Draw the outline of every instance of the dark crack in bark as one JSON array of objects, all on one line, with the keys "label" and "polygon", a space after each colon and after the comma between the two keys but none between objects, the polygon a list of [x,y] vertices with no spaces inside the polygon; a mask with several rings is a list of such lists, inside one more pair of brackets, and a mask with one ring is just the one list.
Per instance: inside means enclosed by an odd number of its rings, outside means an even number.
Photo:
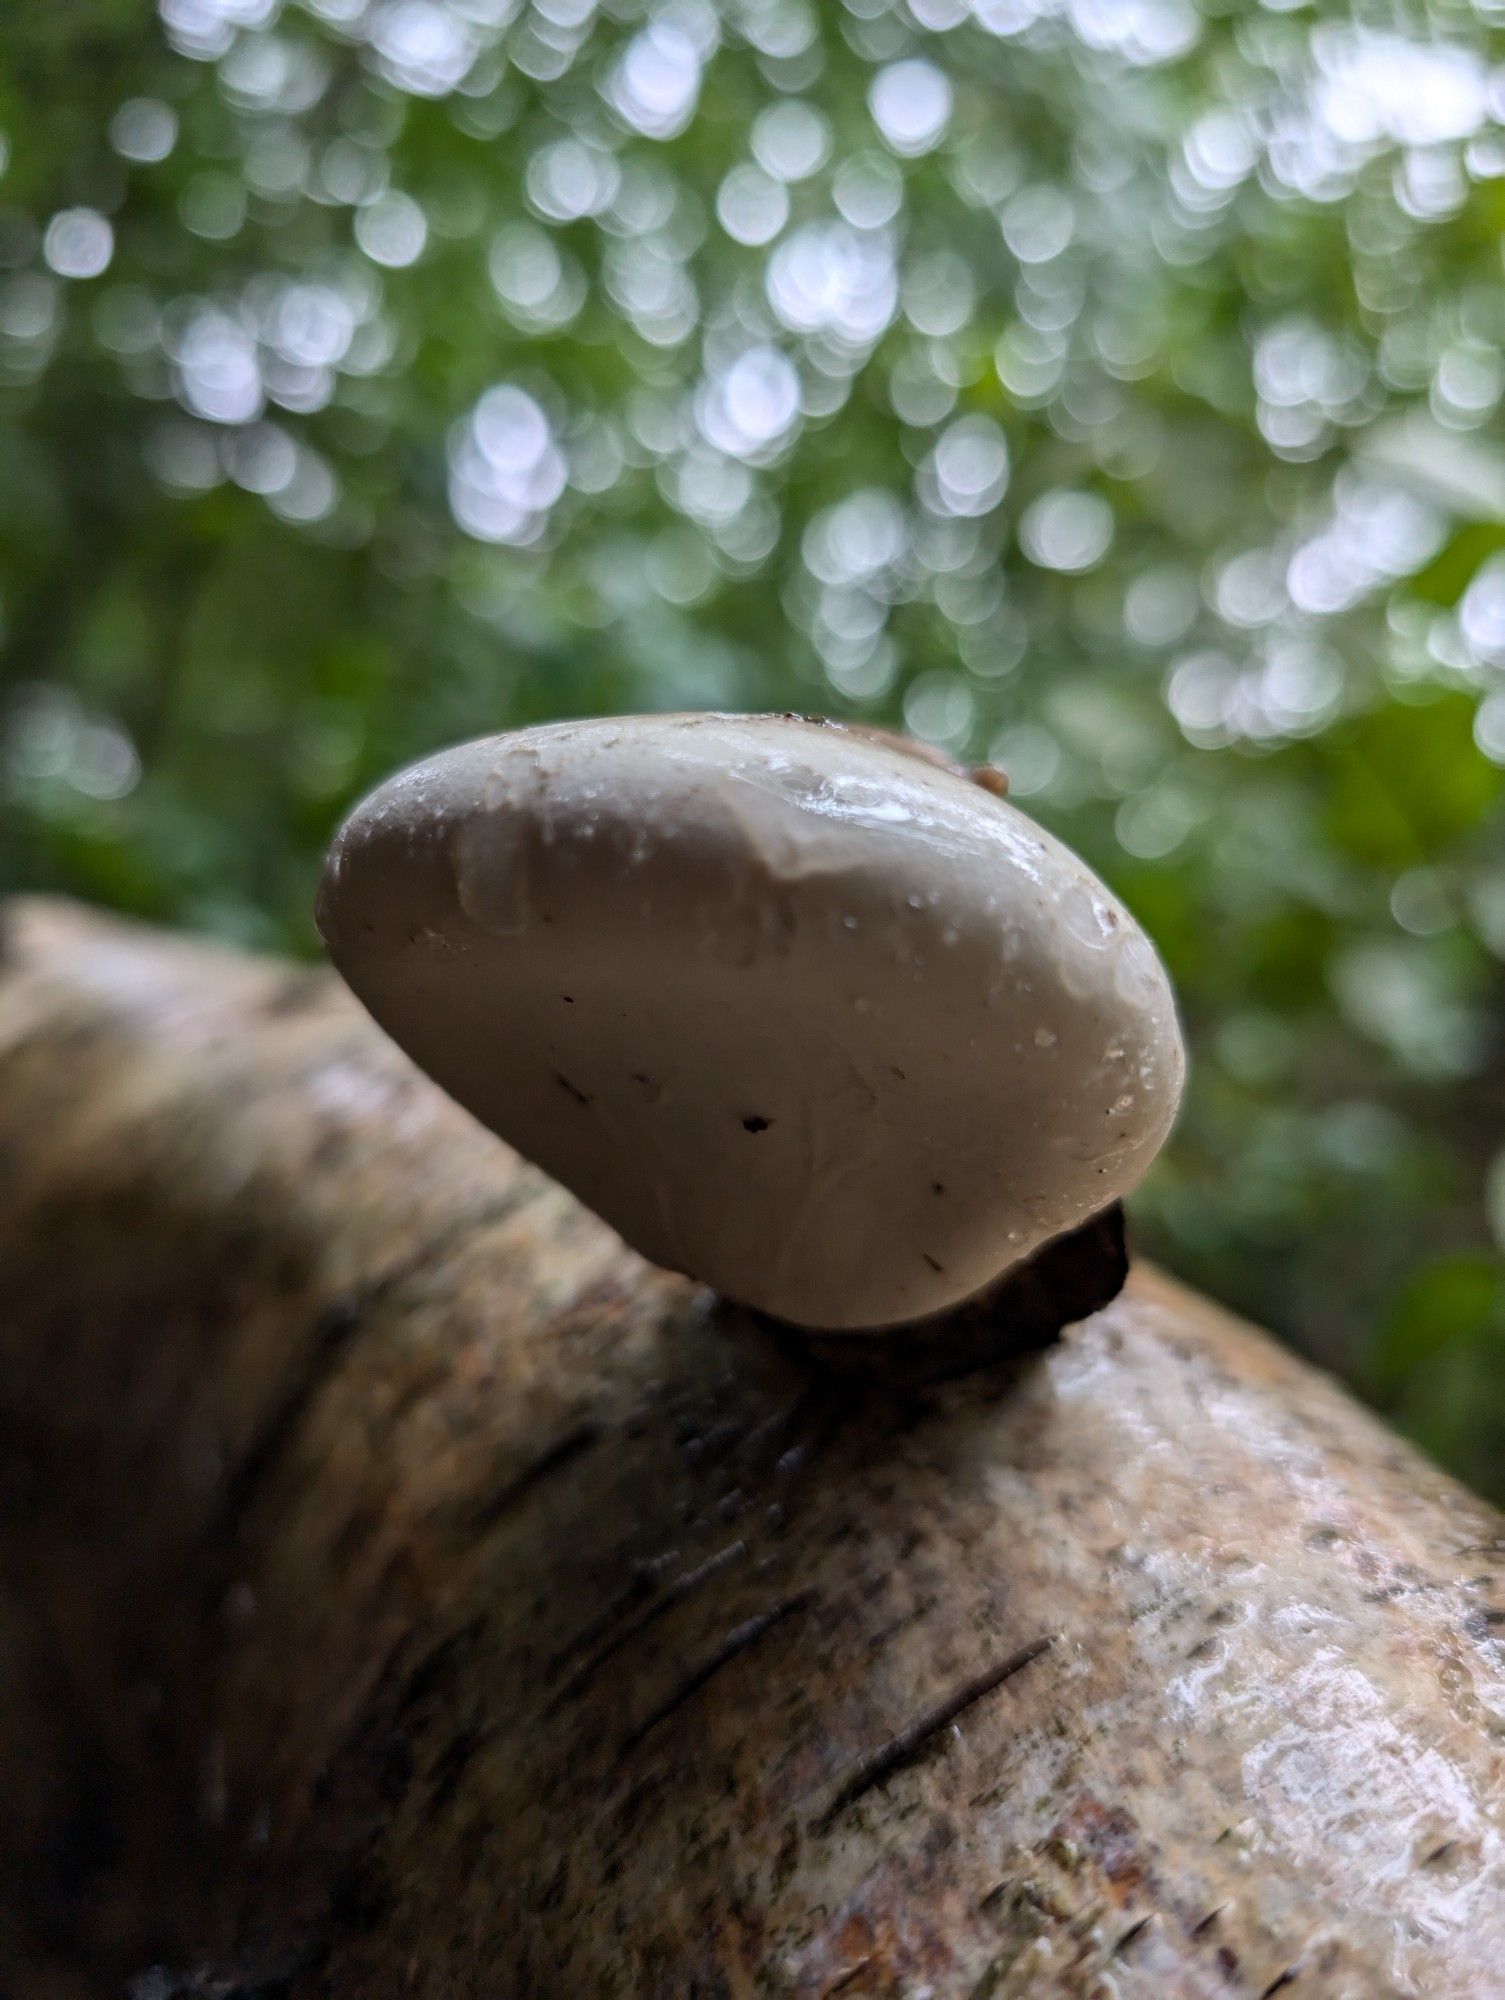
[{"label": "dark crack in bark", "polygon": [[999,1663],[977,1675],[921,1715],[860,1762],[812,1824],[813,1833],[827,1833],[843,1812],[914,1760],[933,1737],[956,1721],[965,1711],[1019,1673],[1051,1647],[1055,1635],[1047,1635],[1028,1643]]},{"label": "dark crack in bark", "polygon": [[780,1603],[748,1619],[736,1627],[710,1657],[684,1678],[670,1695],[627,1735],[621,1746],[624,1758],[722,1671],[793,1615],[808,1608],[813,1601],[813,1593],[804,1593]]}]

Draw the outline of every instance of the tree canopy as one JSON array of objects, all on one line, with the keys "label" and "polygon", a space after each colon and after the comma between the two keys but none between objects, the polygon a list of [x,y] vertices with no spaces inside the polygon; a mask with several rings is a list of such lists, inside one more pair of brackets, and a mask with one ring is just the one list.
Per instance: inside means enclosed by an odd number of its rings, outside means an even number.
[{"label": "tree canopy", "polygon": [[1500,4],[1322,7],[1160,0],[662,0],[160,0],[18,8],[0,59],[0,573],[6,877],[266,944],[312,950],[311,887],[332,822],[356,793],[434,744],[545,717],[651,707],[790,707],[875,717],[1007,770],[1016,799],[1088,855],[1153,931],[1182,993],[1195,1071],[1178,1141],[1138,1203],[1141,1238],[1179,1270],[1333,1362],[1474,1480],[1505,1489],[1505,1055],[1498,1035],[1505,954],[1505,443],[1505,91]]}]

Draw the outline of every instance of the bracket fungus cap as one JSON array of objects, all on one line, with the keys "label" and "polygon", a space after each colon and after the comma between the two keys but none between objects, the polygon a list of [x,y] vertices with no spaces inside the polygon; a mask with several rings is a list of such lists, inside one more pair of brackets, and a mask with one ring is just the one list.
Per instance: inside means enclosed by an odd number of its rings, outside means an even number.
[{"label": "bracket fungus cap", "polygon": [[1141,929],[1078,858],[1001,798],[946,767],[860,729],[793,717],[693,714],[563,723],[464,744],[399,773],[357,807],[334,840],[319,900],[318,922],[336,966],[379,1024],[461,1104],[592,1207],[646,1257],[707,1282],[726,1297],[811,1329],[869,1329],[923,1320],[965,1300],[1133,1188],[1166,1138],[1181,1094],[1184,1060],[1169,980]]}]

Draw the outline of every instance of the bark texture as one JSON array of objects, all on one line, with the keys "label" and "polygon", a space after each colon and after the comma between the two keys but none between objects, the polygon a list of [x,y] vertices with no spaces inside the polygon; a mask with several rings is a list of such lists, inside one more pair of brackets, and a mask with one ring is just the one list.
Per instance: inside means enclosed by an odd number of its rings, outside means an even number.
[{"label": "bark texture", "polygon": [[765,1328],[633,1258],[601,1225],[436,1095],[326,978],[159,936],[56,905],[10,910],[0,990],[0,1991],[29,2000],[91,1994],[261,1996],[931,1996],[935,1999],[1491,2000],[1505,1992],[1505,1520],[1421,1462],[1335,1387],[1255,1332],[1141,1267],[1121,1296],[1045,1354],[927,1387],[820,1371]]}]

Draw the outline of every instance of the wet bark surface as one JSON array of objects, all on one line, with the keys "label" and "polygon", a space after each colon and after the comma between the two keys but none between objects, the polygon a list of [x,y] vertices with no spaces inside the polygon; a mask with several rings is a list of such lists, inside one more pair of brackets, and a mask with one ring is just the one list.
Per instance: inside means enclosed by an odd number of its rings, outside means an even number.
[{"label": "wet bark surface", "polygon": [[1505,1520],[1420,1461],[1330,1383],[1252,1331],[1148,1270],[1053,1346],[943,1381],[820,1366],[782,1334],[639,1262],[591,1217],[439,1097],[327,979],[41,904],[10,912],[0,983],[0,1987],[24,2000],[88,1995],[426,1995],[1182,1996],[1491,1997],[1505,1991]]}]

